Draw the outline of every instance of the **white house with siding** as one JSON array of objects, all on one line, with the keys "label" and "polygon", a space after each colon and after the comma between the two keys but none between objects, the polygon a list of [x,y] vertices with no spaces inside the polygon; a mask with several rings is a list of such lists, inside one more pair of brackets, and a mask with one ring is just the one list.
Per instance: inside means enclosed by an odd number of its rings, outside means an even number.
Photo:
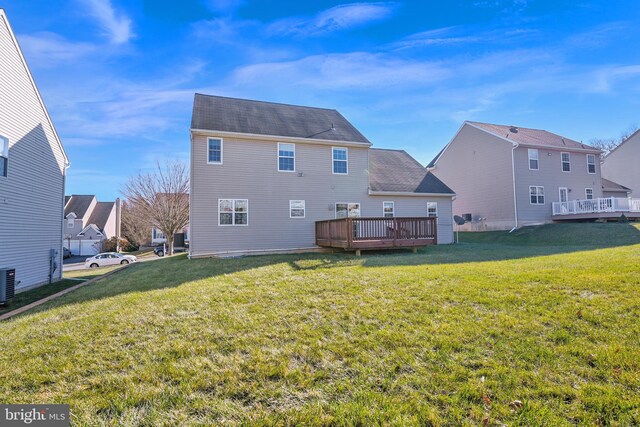
[{"label": "white house with siding", "polygon": [[632,197],[636,198],[640,197],[640,130],[638,130],[607,155],[602,162],[602,177],[615,181],[629,190]]},{"label": "white house with siding", "polygon": [[[415,242],[432,231],[429,224],[437,223],[437,236],[431,236],[433,243],[449,243],[453,241],[452,208],[453,191],[404,151],[372,149],[370,142],[336,110],[195,94],[191,128],[190,253],[192,257],[217,255],[262,253],[280,251],[318,249],[316,222],[344,218],[352,223],[352,229],[342,228],[344,232],[358,234],[357,238],[367,232],[417,246],[425,242]],[[364,217],[379,218],[369,222]]]},{"label": "white house with siding", "polygon": [[63,232],[61,218],[63,210],[66,169],[69,165],[67,156],[30,72],[4,10],[0,9],[0,89],[0,269],[7,268],[15,269],[16,289],[24,289],[60,279],[62,268],[62,244]]}]

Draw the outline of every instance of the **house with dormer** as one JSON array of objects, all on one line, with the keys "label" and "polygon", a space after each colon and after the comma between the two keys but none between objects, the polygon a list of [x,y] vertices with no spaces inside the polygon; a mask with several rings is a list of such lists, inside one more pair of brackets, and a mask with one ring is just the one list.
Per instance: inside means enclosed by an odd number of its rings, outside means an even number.
[{"label": "house with dormer", "polygon": [[120,230],[120,200],[109,202],[99,202],[95,195],[72,195],[65,198],[63,226],[64,234],[63,245],[74,255],[94,255],[101,252],[103,241],[115,236],[119,236]]}]

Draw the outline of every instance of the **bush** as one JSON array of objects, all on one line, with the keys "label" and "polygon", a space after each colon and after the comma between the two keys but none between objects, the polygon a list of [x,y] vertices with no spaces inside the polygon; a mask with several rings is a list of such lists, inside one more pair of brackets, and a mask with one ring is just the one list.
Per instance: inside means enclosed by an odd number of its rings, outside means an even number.
[{"label": "bush", "polygon": [[[125,239],[117,239],[114,235],[114,237],[107,239],[102,242],[102,252],[116,252],[117,250],[118,242],[121,251],[131,251],[127,249],[132,245]],[[135,250],[137,249],[132,249]]]}]

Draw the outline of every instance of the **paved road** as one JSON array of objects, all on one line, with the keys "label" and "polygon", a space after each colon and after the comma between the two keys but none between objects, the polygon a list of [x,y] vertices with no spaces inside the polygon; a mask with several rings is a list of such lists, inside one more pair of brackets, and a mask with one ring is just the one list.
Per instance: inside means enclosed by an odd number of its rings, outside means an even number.
[{"label": "paved road", "polygon": [[[63,262],[63,272],[68,271],[81,270],[85,269],[84,263],[86,259],[91,256],[75,256],[65,259]],[[144,262],[152,260],[159,259],[156,255],[152,254],[150,255],[138,256],[138,262]]]}]

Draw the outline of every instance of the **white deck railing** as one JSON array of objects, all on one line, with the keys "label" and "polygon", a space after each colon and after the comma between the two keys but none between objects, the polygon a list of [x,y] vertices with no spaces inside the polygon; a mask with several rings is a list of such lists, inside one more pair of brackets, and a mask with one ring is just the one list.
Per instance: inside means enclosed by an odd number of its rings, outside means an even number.
[{"label": "white deck railing", "polygon": [[553,215],[568,215],[579,214],[602,213],[609,213],[640,212],[640,199],[636,198],[617,198],[611,197],[609,198],[602,198],[583,200],[576,200],[564,202],[553,202],[552,207],[553,211]]}]

